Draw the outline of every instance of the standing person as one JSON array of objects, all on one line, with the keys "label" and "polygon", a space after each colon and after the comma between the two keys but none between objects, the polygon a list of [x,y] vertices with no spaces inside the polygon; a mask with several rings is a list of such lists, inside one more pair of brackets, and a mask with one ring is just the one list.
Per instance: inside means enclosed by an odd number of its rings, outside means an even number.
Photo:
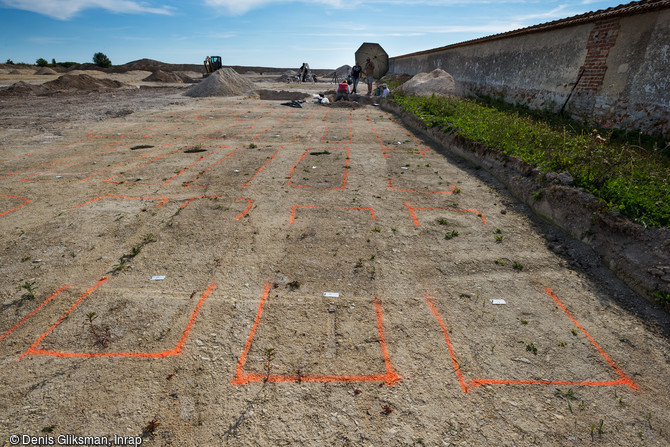
[{"label": "standing person", "polygon": [[370,58],[366,58],[366,63],[364,68],[366,76],[366,82],[368,87],[368,91],[367,95],[370,96],[372,91],[372,87],[374,80],[373,74],[374,72],[375,67],[373,63],[371,62]]},{"label": "standing person", "polygon": [[354,66],[351,71],[351,75],[353,82],[353,88],[352,93],[357,93],[357,86],[360,79],[360,76],[362,72],[362,68],[358,62],[357,60]]}]

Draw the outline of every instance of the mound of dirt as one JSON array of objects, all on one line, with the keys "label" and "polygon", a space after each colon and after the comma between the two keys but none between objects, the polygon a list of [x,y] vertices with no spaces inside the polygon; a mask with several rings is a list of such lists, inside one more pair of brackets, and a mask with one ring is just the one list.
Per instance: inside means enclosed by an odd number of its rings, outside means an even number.
[{"label": "mound of dirt", "polygon": [[118,81],[107,79],[100,79],[84,74],[74,75],[70,74],[66,74],[52,81],[44,83],[43,87],[50,91],[67,90],[77,90],[90,91],[119,88],[125,85]]},{"label": "mound of dirt", "polygon": [[258,91],[260,100],[299,100],[304,99],[311,96],[310,94],[302,92],[296,91],[287,91],[283,90],[279,91],[271,90],[262,90]]},{"label": "mound of dirt", "polygon": [[332,108],[340,108],[357,109],[363,107],[359,102],[351,100],[342,100],[335,102],[331,102],[328,106]]},{"label": "mound of dirt", "polygon": [[37,71],[36,70],[35,75],[53,75],[58,74],[56,71],[48,67],[42,67]]},{"label": "mound of dirt", "polygon": [[93,63],[82,63],[84,64],[73,65],[69,67],[66,71],[69,72],[77,70],[85,71],[86,70],[95,70],[104,72],[108,72],[112,71],[108,68],[103,68]]},{"label": "mound of dirt", "polygon": [[346,78],[351,72],[352,67],[348,65],[343,65],[331,73],[328,74],[327,77],[332,77],[336,74],[338,78]]},{"label": "mound of dirt", "polygon": [[455,82],[453,77],[448,73],[441,69],[436,69],[429,73],[420,73],[416,75],[395,90],[408,95],[421,96],[429,96],[433,94],[440,96],[449,96],[455,94]]},{"label": "mound of dirt", "polygon": [[17,96],[39,95],[46,92],[46,89],[40,85],[33,85],[20,81],[13,84],[6,89],[0,90],[0,94],[10,96],[8,95]]},{"label": "mound of dirt", "polygon": [[392,73],[394,74],[388,74],[383,77],[379,80],[379,83],[391,83],[395,84],[400,85],[406,82],[412,78],[412,76],[407,74],[398,74]]},{"label": "mound of dirt", "polygon": [[149,76],[143,79],[143,81],[150,82],[180,83],[192,83],[195,81],[188,76],[182,73],[176,72],[166,72],[162,70],[155,71]]},{"label": "mound of dirt", "polygon": [[120,73],[137,70],[155,72],[159,70],[166,72],[187,71],[203,72],[203,65],[199,64],[170,64],[146,58],[130,62],[125,64],[112,67],[109,71],[116,73]]},{"label": "mound of dirt", "polygon": [[205,80],[187,90],[183,95],[194,97],[225,96],[241,96],[251,94],[255,92],[255,87],[253,83],[244,78],[234,70],[228,67],[223,67],[207,77]]}]

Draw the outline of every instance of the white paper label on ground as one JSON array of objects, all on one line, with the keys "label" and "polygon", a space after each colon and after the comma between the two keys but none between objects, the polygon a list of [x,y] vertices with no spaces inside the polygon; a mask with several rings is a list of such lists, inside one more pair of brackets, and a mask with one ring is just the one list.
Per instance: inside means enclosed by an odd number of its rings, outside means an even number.
[{"label": "white paper label on ground", "polygon": [[323,295],[325,297],[335,297],[335,298],[339,297],[339,293],[335,292],[324,292]]},{"label": "white paper label on ground", "polygon": [[156,275],[158,276],[152,276],[150,279],[150,280],[155,281],[159,280],[163,280],[167,277],[163,275],[164,276],[160,276]]},{"label": "white paper label on ground", "polygon": [[507,302],[503,299],[493,299],[491,300],[490,300],[493,305],[505,305],[506,303]]}]

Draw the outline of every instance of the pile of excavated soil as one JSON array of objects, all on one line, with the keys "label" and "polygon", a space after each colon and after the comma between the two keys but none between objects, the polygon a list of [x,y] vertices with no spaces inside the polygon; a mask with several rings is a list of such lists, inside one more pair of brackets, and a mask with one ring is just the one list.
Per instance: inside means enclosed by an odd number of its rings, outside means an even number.
[{"label": "pile of excavated soil", "polygon": [[279,91],[273,90],[262,90],[258,91],[260,100],[299,100],[304,99],[311,96],[310,94],[304,92],[294,91],[289,91],[283,90]]},{"label": "pile of excavated soil", "polygon": [[336,102],[333,100],[328,106],[332,108],[342,108],[357,109],[363,107],[359,102],[350,100],[340,100]]},{"label": "pile of excavated soil", "polygon": [[203,81],[187,90],[184,95],[192,97],[229,96],[241,96],[254,93],[255,87],[253,83],[243,77],[230,67],[223,67],[210,75]]},{"label": "pile of excavated soil", "polygon": [[455,82],[453,77],[448,73],[441,69],[436,69],[429,73],[420,73],[416,75],[395,90],[408,95],[421,96],[429,96],[433,94],[440,96],[449,96],[455,94]]},{"label": "pile of excavated soil", "polygon": [[178,83],[192,83],[195,81],[188,76],[182,73],[176,72],[166,72],[162,70],[156,70],[149,76],[143,79],[143,81],[150,82]]},{"label": "pile of excavated soil", "polygon": [[42,67],[37,71],[36,70],[35,75],[54,75],[58,74],[56,71],[48,67]]},{"label": "pile of excavated soil", "polygon": [[352,67],[348,65],[343,65],[327,75],[327,77],[333,77],[333,75],[337,75],[339,79],[340,78],[345,78],[350,75]]},{"label": "pile of excavated soil", "polygon": [[0,95],[10,96],[8,95],[17,96],[39,95],[45,93],[46,89],[40,85],[29,84],[20,80],[19,82],[13,84],[5,89],[0,90]]},{"label": "pile of excavated soil", "polygon": [[51,91],[66,90],[81,90],[90,91],[108,89],[119,88],[123,86],[124,84],[118,81],[109,79],[100,79],[84,74],[74,75],[70,74],[66,74],[53,81],[47,82],[42,86]]},{"label": "pile of excavated soil", "polygon": [[388,74],[383,77],[379,80],[379,83],[391,83],[400,85],[406,82],[412,78],[412,76],[407,74],[399,74],[391,73],[393,74]]},{"label": "pile of excavated soil", "polygon": [[57,92],[64,91],[99,91],[119,88],[125,85],[118,81],[107,79],[98,79],[85,74],[76,75],[68,74],[60,77],[52,81],[46,82],[40,85],[32,85],[21,81],[14,84],[2,91],[3,95],[23,96],[26,95],[46,95]]}]

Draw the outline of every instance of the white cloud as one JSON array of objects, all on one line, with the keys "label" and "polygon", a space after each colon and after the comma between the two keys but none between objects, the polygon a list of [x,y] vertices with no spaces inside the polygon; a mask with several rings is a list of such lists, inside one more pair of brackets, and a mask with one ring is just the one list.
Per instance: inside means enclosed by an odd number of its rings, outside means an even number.
[{"label": "white cloud", "polygon": [[[222,9],[231,14],[236,15],[241,15],[251,10],[260,8],[272,4],[280,3],[299,2],[314,4],[315,3],[321,4],[335,8],[349,7],[352,4],[342,0],[258,0],[204,0],[206,4],[213,7]],[[352,3],[361,3],[356,1],[355,1]]]},{"label": "white cloud", "polygon": [[83,10],[96,8],[106,10],[115,13],[122,13],[139,14],[144,13],[153,14],[172,15],[173,8],[165,6],[159,7],[153,7],[149,6],[144,2],[139,2],[131,0],[0,0],[0,5],[5,7],[30,11],[45,15],[60,20],[67,20],[73,17]]},{"label": "white cloud", "polygon": [[424,6],[443,7],[461,5],[471,6],[474,5],[485,5],[493,3],[503,4],[507,3],[520,4],[525,4],[529,0],[203,0],[205,4],[211,7],[222,10],[233,15],[242,15],[252,10],[257,9],[274,4],[298,3],[321,4],[336,9],[354,10],[359,7],[364,6],[376,6],[381,5],[387,8],[392,5],[411,6]]}]

